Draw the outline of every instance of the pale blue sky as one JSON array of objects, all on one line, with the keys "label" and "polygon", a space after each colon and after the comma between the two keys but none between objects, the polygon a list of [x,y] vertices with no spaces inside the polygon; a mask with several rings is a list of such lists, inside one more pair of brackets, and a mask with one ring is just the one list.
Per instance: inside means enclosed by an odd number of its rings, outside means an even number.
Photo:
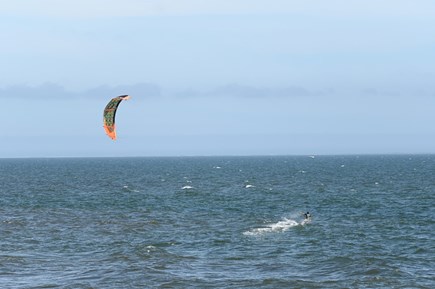
[{"label": "pale blue sky", "polygon": [[[435,1],[369,0],[364,1],[218,0],[83,0],[67,1],[45,0],[0,1],[0,96],[3,100],[2,129],[0,157],[207,155],[395,153],[435,153],[435,82]],[[115,142],[106,137],[102,128],[102,111],[107,101],[118,94],[131,94],[133,99],[120,105],[117,122],[119,139]]]}]

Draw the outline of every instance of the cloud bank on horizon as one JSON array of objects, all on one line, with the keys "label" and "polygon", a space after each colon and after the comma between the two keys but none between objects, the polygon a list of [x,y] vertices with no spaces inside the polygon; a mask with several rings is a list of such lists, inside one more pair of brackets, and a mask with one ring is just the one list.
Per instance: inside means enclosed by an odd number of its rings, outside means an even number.
[{"label": "cloud bank on horizon", "polygon": [[[93,135],[100,135],[101,107],[107,99],[120,94],[131,94],[133,110],[124,116],[126,134],[133,144],[129,154],[141,155],[194,154],[289,154],[309,153],[386,152],[434,152],[435,129],[431,125],[435,120],[432,110],[435,105],[435,38],[435,2],[427,0],[346,1],[226,0],[129,0],[121,1],[99,0],[58,1],[54,0],[19,0],[0,4],[0,63],[0,98],[8,102],[8,110],[0,116],[0,121],[6,124],[4,146],[0,156],[19,155],[84,155],[111,154],[113,147],[105,147],[105,137],[94,139]],[[28,147],[29,138],[40,140],[37,149]],[[81,118],[66,117],[65,111],[80,112]],[[64,141],[47,149],[60,135]],[[103,154],[96,151],[95,146],[104,146]],[[113,154],[125,154],[125,150],[115,150]],[[86,144],[77,144],[79,139],[90,141]],[[156,139],[153,145],[149,144],[150,137]]]}]

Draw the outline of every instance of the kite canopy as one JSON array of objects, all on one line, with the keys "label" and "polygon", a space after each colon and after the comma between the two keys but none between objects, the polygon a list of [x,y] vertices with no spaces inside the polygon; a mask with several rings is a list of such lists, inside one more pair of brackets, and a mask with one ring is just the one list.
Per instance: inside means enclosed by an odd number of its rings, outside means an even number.
[{"label": "kite canopy", "polygon": [[104,110],[103,118],[104,128],[106,133],[112,140],[116,140],[115,119],[117,109],[122,100],[127,100],[131,97],[128,95],[121,95],[110,100],[108,104],[106,106]]}]

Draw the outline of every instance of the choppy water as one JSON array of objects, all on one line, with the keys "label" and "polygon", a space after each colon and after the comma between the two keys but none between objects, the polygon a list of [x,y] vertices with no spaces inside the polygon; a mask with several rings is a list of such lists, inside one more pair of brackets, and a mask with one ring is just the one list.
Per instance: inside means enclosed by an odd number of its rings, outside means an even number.
[{"label": "choppy water", "polygon": [[[0,163],[0,288],[435,288],[435,155],[399,156],[232,157],[174,158],[30,159],[2,159]],[[309,210],[313,216],[310,222],[304,223],[301,214]]]}]

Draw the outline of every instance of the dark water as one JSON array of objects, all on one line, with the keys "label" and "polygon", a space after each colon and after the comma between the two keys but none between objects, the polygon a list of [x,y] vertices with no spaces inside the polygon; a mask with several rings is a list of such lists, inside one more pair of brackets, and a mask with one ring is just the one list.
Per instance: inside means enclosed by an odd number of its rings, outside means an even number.
[{"label": "dark water", "polygon": [[[0,163],[0,288],[435,288],[435,156],[354,156],[248,157],[75,159],[2,159]],[[309,210],[313,216],[309,223],[302,222],[301,212]]]}]

